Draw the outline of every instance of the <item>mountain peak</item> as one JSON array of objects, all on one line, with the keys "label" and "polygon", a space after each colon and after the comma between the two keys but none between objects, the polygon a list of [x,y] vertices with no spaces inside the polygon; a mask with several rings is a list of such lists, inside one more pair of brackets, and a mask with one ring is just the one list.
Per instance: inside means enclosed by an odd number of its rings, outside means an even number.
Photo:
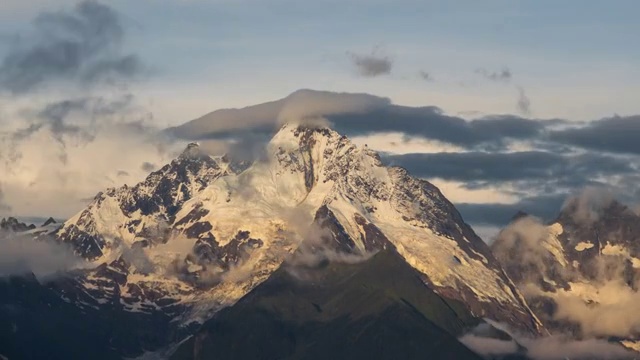
[{"label": "mountain peak", "polygon": [[51,217],[49,217],[43,224],[42,226],[47,226],[53,224],[57,224],[56,220]]},{"label": "mountain peak", "polygon": [[9,217],[7,218],[3,218],[0,222],[0,229],[3,230],[15,232],[20,232],[30,230],[35,228],[35,225],[31,224],[27,225],[26,223],[20,222],[17,218],[13,217]]}]

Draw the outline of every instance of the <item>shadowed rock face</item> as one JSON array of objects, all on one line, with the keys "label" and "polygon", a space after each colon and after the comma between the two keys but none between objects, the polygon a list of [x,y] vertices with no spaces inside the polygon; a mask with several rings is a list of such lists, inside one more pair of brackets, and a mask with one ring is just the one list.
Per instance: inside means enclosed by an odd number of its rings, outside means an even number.
[{"label": "shadowed rock face", "polygon": [[181,345],[171,359],[329,359],[364,358],[387,359],[419,359],[428,354],[430,359],[481,359],[456,340],[456,336],[478,322],[460,303],[442,298],[427,288],[418,275],[393,249],[385,249],[358,264],[326,263],[317,267],[304,267],[285,265],[235,305],[220,312],[204,325],[196,335]]},{"label": "shadowed rock face", "polygon": [[[0,353],[10,359],[41,359],[64,360],[85,359],[118,360],[125,356],[135,356],[140,353],[140,347],[160,347],[169,341],[185,335],[175,333],[169,323],[172,318],[158,313],[154,314],[122,312],[118,304],[102,304],[99,309],[89,306],[79,309],[74,300],[80,294],[70,278],[59,279],[52,283],[41,283],[33,277],[13,277],[0,280]],[[61,293],[70,296],[67,301]]]}]

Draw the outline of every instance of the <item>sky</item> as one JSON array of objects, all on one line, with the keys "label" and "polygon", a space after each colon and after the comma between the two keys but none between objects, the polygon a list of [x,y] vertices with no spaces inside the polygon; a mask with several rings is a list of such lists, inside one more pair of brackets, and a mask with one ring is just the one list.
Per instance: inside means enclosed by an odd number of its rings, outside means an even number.
[{"label": "sky", "polygon": [[[99,3],[60,0],[2,1],[0,5],[0,124],[3,131],[0,215],[69,217],[105,187],[139,182],[148,171],[169,161],[181,145],[148,135],[169,126],[176,126],[218,109],[249,106],[283,98],[301,89],[370,94],[373,99],[388,99],[390,105],[370,110],[390,118],[378,124],[339,118],[335,124],[359,143],[365,143],[384,153],[385,159],[437,184],[477,229],[500,227],[514,209],[521,208],[550,217],[567,195],[588,186],[603,186],[632,204],[636,199],[634,184],[640,151],[630,135],[639,130],[640,50],[635,44],[640,25],[636,18],[640,5],[637,1],[543,0],[432,1],[332,0],[311,1],[265,0],[116,0]],[[417,109],[413,119],[397,120],[402,108]],[[473,122],[499,115],[511,119],[500,122]],[[432,124],[417,129],[411,122]]]}]

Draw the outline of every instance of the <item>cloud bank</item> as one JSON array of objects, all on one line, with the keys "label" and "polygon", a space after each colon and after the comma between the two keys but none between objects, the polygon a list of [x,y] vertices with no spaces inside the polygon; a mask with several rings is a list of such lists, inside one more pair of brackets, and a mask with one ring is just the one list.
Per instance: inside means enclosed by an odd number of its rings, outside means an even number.
[{"label": "cloud bank", "polygon": [[0,234],[0,266],[0,278],[12,275],[22,275],[32,273],[41,280],[45,280],[49,277],[59,272],[63,272],[83,265],[83,260],[75,255],[70,247],[47,240],[34,240],[26,236],[20,236],[19,234],[2,231]]}]

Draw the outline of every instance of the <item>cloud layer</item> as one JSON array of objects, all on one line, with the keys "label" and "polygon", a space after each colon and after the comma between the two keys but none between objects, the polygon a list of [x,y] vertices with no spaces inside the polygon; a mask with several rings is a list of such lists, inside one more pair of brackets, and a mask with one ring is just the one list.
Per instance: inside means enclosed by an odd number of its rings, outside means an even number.
[{"label": "cloud layer", "polygon": [[[609,187],[622,199],[631,203],[640,197],[633,184],[637,181],[640,159],[636,150],[635,129],[640,122],[637,116],[607,118],[584,123],[578,123],[560,119],[539,119],[508,115],[485,116],[469,120],[447,114],[439,108],[431,106],[415,107],[395,105],[389,99],[366,94],[349,94],[305,90],[296,92],[284,99],[242,109],[220,110],[168,131],[176,137],[188,139],[214,139],[218,141],[241,138],[243,134],[251,134],[253,138],[267,140],[283,121],[298,121],[302,119],[323,119],[340,133],[366,141],[367,136],[377,139],[371,147],[390,152],[382,155],[388,164],[406,167],[415,175],[429,179],[462,183],[466,191],[488,190],[500,192],[520,200],[509,203],[493,203],[489,197],[485,203],[457,203],[465,218],[473,224],[504,225],[519,210],[524,210],[547,219],[556,215],[567,195],[586,186]],[[436,144],[422,153],[407,153],[401,148],[418,142],[429,142]],[[380,143],[386,134],[395,139],[399,134],[404,140],[387,144]]]},{"label": "cloud layer", "polygon": [[56,273],[68,270],[83,265],[83,260],[75,255],[72,250],[64,245],[58,244],[52,241],[44,240],[34,240],[26,236],[22,237],[14,233],[10,233],[2,231],[0,234],[0,266],[0,278],[12,275],[21,275],[32,273],[40,279],[44,279]]}]

